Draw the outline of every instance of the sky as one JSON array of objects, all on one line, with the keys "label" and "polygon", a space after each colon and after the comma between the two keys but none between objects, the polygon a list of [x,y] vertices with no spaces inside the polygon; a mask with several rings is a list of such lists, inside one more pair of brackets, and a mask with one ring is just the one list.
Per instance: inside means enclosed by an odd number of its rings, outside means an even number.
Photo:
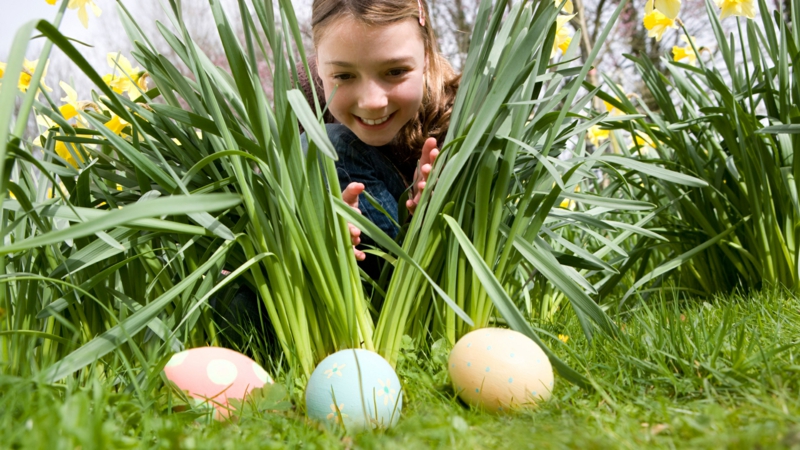
[{"label": "sky", "polygon": [[[0,14],[0,60],[5,62],[8,57],[9,51],[15,35],[21,26],[30,20],[41,19],[54,20],[57,10],[57,6],[50,5],[44,0],[26,0],[22,1],[10,0],[1,0],[3,14]],[[80,40],[84,40],[90,37],[91,29],[91,20],[95,18],[90,13],[90,30],[85,30],[77,17],[76,11],[68,9],[65,14],[61,29],[63,33]],[[97,3],[103,8],[111,8],[114,3],[107,0],[98,0]],[[36,49],[40,48],[40,43],[34,46],[30,46],[28,57],[35,57],[37,53]]]},{"label": "sky", "polygon": [[[20,27],[29,20],[40,19],[54,20],[58,6],[50,5],[44,0],[0,0],[3,12],[0,16],[0,61],[6,61],[14,36]],[[85,29],[78,19],[76,10],[67,10],[60,30],[67,35],[81,41],[91,43],[93,31],[97,32],[97,26],[93,27],[92,22],[96,20],[113,21],[117,20],[114,10],[116,1],[112,0],[95,0],[95,2],[103,11],[99,19],[89,12],[89,30]],[[300,20],[307,20],[310,15],[311,0],[291,0]],[[38,46],[32,46],[27,56],[36,57]],[[129,0],[124,3],[129,8],[137,3]],[[188,0],[192,1],[206,1],[204,0]]]},{"label": "sky", "polygon": [[[94,0],[95,4],[103,11],[98,19],[89,11],[89,26],[87,30],[80,22],[76,10],[66,10],[60,30],[64,35],[94,46],[90,48],[75,45],[99,72],[108,71],[106,54],[121,51],[130,51],[131,45],[123,31],[116,13],[116,0]],[[8,57],[15,34],[24,23],[38,19],[54,20],[59,6],[49,4],[44,0],[0,0],[2,14],[0,14],[0,62],[7,62]],[[71,80],[82,75],[72,70],[72,63],[63,56],[57,48],[52,51],[47,78],[48,84],[57,89],[58,83],[57,78],[74,81],[78,85],[82,85],[88,89],[90,87],[85,80]],[[123,2],[135,17],[155,17],[160,14],[159,0],[124,0]],[[312,0],[291,0],[300,21],[309,20]],[[37,39],[30,42],[26,55],[28,59],[38,59],[44,39]],[[209,0],[184,0],[185,5],[196,2],[207,5]],[[235,5],[237,0],[223,0],[223,6]]]}]

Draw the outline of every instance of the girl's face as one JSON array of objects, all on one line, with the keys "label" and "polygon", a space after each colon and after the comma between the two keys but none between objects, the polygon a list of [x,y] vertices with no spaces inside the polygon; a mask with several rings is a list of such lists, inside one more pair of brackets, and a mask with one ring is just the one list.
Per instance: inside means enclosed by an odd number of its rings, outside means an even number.
[{"label": "girl's face", "polygon": [[370,26],[349,17],[344,17],[335,21],[326,28],[317,45],[318,71],[323,83],[326,100],[337,86],[336,92],[328,108],[336,119],[354,132],[359,139],[369,145],[378,146],[390,143],[404,125],[416,116],[423,97],[423,76],[426,64],[424,45],[419,29],[419,23],[411,18],[393,24],[381,26]]}]

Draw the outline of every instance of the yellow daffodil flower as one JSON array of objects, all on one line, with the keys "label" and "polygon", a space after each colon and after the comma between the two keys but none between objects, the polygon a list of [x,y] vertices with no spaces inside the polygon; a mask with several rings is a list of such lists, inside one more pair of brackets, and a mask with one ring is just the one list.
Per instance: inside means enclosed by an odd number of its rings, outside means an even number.
[{"label": "yellow daffodil flower", "polygon": [[82,117],[78,114],[80,110],[85,110],[88,108],[93,108],[99,112],[100,108],[95,103],[87,101],[79,101],[75,90],[65,82],[61,81],[59,85],[67,96],[61,98],[61,101],[67,102],[58,109],[67,121],[77,116],[77,121],[83,128],[88,128],[88,125]]},{"label": "yellow daffodil flower", "polygon": [[[25,92],[29,89],[32,78],[39,60],[30,61],[24,58],[23,68],[18,81],[18,87],[20,91]],[[49,92],[53,90],[45,84],[45,78],[49,64],[48,60],[44,67],[39,86]],[[6,63],[0,62],[0,80],[3,78],[7,67]]]},{"label": "yellow daffodil flower", "polygon": [[112,118],[104,124],[108,128],[116,134],[121,135],[123,130],[129,123],[116,115],[112,115]]},{"label": "yellow daffodil flower", "polygon": [[653,142],[649,136],[637,131],[633,136],[633,140],[632,144],[628,150],[637,151],[643,156],[648,157],[657,157],[656,146]]},{"label": "yellow daffodil flower", "polygon": [[715,0],[718,7],[721,8],[720,16],[720,20],[724,19],[732,15],[745,17],[751,19],[755,19],[755,6],[753,0]]},{"label": "yellow daffodil flower", "polygon": [[558,49],[561,50],[562,54],[565,54],[572,40],[572,37],[570,37],[566,39],[558,45]]},{"label": "yellow daffodil flower", "polygon": [[120,94],[127,93],[128,97],[132,100],[140,96],[139,88],[143,91],[147,91],[146,77],[139,67],[133,68],[130,62],[126,57],[119,53],[108,53],[107,58],[108,65],[113,69],[113,73],[105,75],[103,79],[114,91]]},{"label": "yellow daffodil flower", "polygon": [[59,182],[59,189],[55,189],[52,187],[48,188],[47,193],[47,197],[48,199],[53,198],[56,192],[60,195],[64,196],[67,192],[66,186],[65,186],[63,182]]},{"label": "yellow daffodil flower", "polygon": [[57,4],[56,3],[56,0],[45,0],[48,4],[53,5]]},{"label": "yellow daffodil flower", "polygon": [[65,82],[61,81],[59,85],[67,96],[61,98],[66,104],[60,107],[59,110],[65,119],[69,120],[78,115],[79,106],[78,105],[77,94],[75,90]]},{"label": "yellow daffodil flower", "polygon": [[568,29],[564,26],[576,15],[572,14],[570,15],[561,15],[557,17],[557,29],[553,48],[551,52],[551,58],[554,57],[559,49],[564,53],[565,53],[571,41],[571,36]]},{"label": "yellow daffodil flower", "polygon": [[672,51],[674,60],[679,61],[683,59],[687,59],[686,63],[691,65],[695,65],[697,59],[695,53],[691,47],[683,47],[673,46]]},{"label": "yellow daffodil flower", "polygon": [[102,11],[94,2],[94,0],[70,0],[68,7],[70,9],[77,9],[79,19],[85,28],[88,28],[88,13],[86,9],[87,6],[91,7],[92,11],[96,18],[100,16]]},{"label": "yellow daffodil flower", "polygon": [[[603,101],[605,107],[609,115],[622,115],[623,113],[622,111],[614,106],[610,103],[605,101]],[[618,86],[619,90],[624,92],[624,90],[622,86],[618,84],[617,83],[617,88]],[[615,96],[615,99],[619,101],[619,98]],[[627,96],[630,97],[630,95]]]},{"label": "yellow daffodil flower", "polygon": [[595,147],[599,147],[600,141],[604,140],[609,138],[610,134],[610,130],[605,129],[601,129],[598,125],[594,125],[587,131],[587,135],[590,141]]},{"label": "yellow daffodil flower", "polygon": [[669,18],[673,20],[677,19],[681,6],[681,0],[654,0],[654,8],[662,13]]},{"label": "yellow daffodil flower", "polygon": [[651,146],[649,142],[644,138],[638,135],[637,134],[634,138],[635,147],[647,147]]},{"label": "yellow daffodil flower", "polygon": [[693,37],[691,37],[691,41],[684,36],[681,36],[681,38],[687,45],[683,47],[673,46],[672,51],[674,60],[679,61],[683,59],[687,59],[687,63],[691,65],[695,65],[697,60],[697,56],[694,51],[691,44],[695,42]]},{"label": "yellow daffodil flower", "polygon": [[64,141],[56,141],[55,148],[56,153],[70,165],[77,170],[79,166],[75,158],[76,155],[80,161],[85,162],[75,146],[75,144],[69,143],[72,148],[72,153]]},{"label": "yellow daffodil flower", "polygon": [[47,116],[37,114],[36,116],[36,120],[37,124],[45,128],[46,129],[48,129],[59,126]]},{"label": "yellow daffodil flower", "polygon": [[[19,87],[22,92],[26,92],[30,85],[33,76],[39,61],[39,60],[28,61],[26,58],[23,63],[23,70],[20,76]],[[47,73],[47,69],[49,65],[49,61],[46,61],[40,80],[40,87],[48,92],[53,90],[45,84],[45,78]]]},{"label": "yellow daffodil flower", "polygon": [[644,135],[637,132],[633,137],[634,146],[646,149],[648,148],[652,149],[656,148],[649,136]]},{"label": "yellow daffodil flower", "polygon": [[[575,206],[575,201],[570,199],[565,199],[561,200],[563,201],[559,204],[559,207],[565,209],[574,210]],[[580,185],[576,185],[574,191],[575,192],[580,192]]]},{"label": "yellow daffodil flower", "polygon": [[[567,0],[565,4],[562,9],[562,10],[568,14],[572,14],[574,11],[572,0]],[[562,0],[554,0],[556,7],[560,6]]]},{"label": "yellow daffodil flower", "polygon": [[670,28],[677,28],[673,19],[669,17],[659,10],[654,8],[654,0],[648,0],[645,7],[645,16],[643,20],[643,24],[648,31],[648,37],[655,37],[657,41],[660,41],[665,31]]}]

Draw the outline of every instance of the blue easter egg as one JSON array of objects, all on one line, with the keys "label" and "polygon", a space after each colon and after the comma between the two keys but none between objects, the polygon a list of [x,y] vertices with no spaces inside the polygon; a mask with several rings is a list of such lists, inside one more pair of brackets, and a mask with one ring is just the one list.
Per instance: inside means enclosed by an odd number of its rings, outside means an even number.
[{"label": "blue easter egg", "polygon": [[391,366],[383,357],[372,351],[361,349],[342,350],[327,357],[316,367],[309,380],[306,390],[306,407],[308,416],[318,421],[343,425],[347,431],[376,428],[387,428],[396,424],[399,418],[402,406],[402,392],[399,379]]}]

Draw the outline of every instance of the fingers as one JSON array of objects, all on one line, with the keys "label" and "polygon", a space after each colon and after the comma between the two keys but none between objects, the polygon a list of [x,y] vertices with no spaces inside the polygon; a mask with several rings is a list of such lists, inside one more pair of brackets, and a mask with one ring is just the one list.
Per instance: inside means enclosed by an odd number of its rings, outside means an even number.
[{"label": "fingers", "polygon": [[416,192],[414,196],[414,200],[417,204],[421,198],[422,192],[427,185],[426,181],[421,181],[417,183],[416,188]]},{"label": "fingers", "polygon": [[423,177],[421,177],[423,181],[426,181],[432,169],[432,165],[430,164],[426,164],[422,166],[421,165],[420,172],[422,176]]},{"label": "fingers", "polygon": [[408,199],[406,202],[406,206],[409,211],[410,214],[414,214],[417,204],[413,199]]},{"label": "fingers", "polygon": [[440,152],[438,148],[435,148],[431,150],[430,155],[431,163],[433,163],[439,154]]},{"label": "fingers", "polygon": [[364,261],[367,255],[362,251],[355,247],[361,243],[360,234],[361,234],[361,230],[351,223],[347,223],[348,227],[350,233],[352,246],[355,257],[358,261]]},{"label": "fingers", "polygon": [[354,225],[348,222],[348,226],[351,238],[351,242],[353,246],[359,245],[361,241],[360,238],[361,230]]},{"label": "fingers", "polygon": [[[360,214],[361,212],[358,208],[358,196],[365,190],[365,186],[361,183],[354,182],[347,185],[347,186],[342,193],[342,200],[346,203]],[[362,231],[351,223],[348,223],[348,229],[351,237],[351,241],[355,258],[359,261],[364,261],[366,257],[366,254],[355,247],[361,243],[360,235]]]},{"label": "fingers", "polygon": [[342,200],[346,203],[353,208],[358,209],[358,196],[364,191],[365,187],[362,183],[353,182],[348,184],[342,193]]},{"label": "fingers", "polygon": [[411,186],[411,197],[406,202],[406,206],[410,213],[413,215],[421,198],[422,192],[427,184],[427,180],[432,170],[432,166],[440,152],[436,147],[437,143],[435,138],[428,138],[424,143],[418,169],[415,173],[414,180]]},{"label": "fingers", "polygon": [[437,143],[436,139],[431,137],[424,142],[421,154],[420,161],[420,165],[431,164],[435,158],[435,156],[432,157],[432,152],[436,151],[436,155],[438,155],[438,150],[436,149]]},{"label": "fingers", "polygon": [[364,261],[366,257],[366,255],[364,252],[357,249],[356,249],[354,245],[353,249],[355,257],[358,261]]},{"label": "fingers", "polygon": [[427,184],[426,181],[419,181],[415,186],[416,189],[413,190],[414,194],[413,194],[412,198],[408,199],[406,203],[406,207],[412,215],[416,211],[416,206],[420,203],[422,193]]},{"label": "fingers", "polygon": [[432,165],[441,151],[435,147],[436,143],[434,138],[429,138],[425,143],[422,155],[419,162],[419,168],[415,174],[415,183],[417,180],[426,181],[432,170]]}]

